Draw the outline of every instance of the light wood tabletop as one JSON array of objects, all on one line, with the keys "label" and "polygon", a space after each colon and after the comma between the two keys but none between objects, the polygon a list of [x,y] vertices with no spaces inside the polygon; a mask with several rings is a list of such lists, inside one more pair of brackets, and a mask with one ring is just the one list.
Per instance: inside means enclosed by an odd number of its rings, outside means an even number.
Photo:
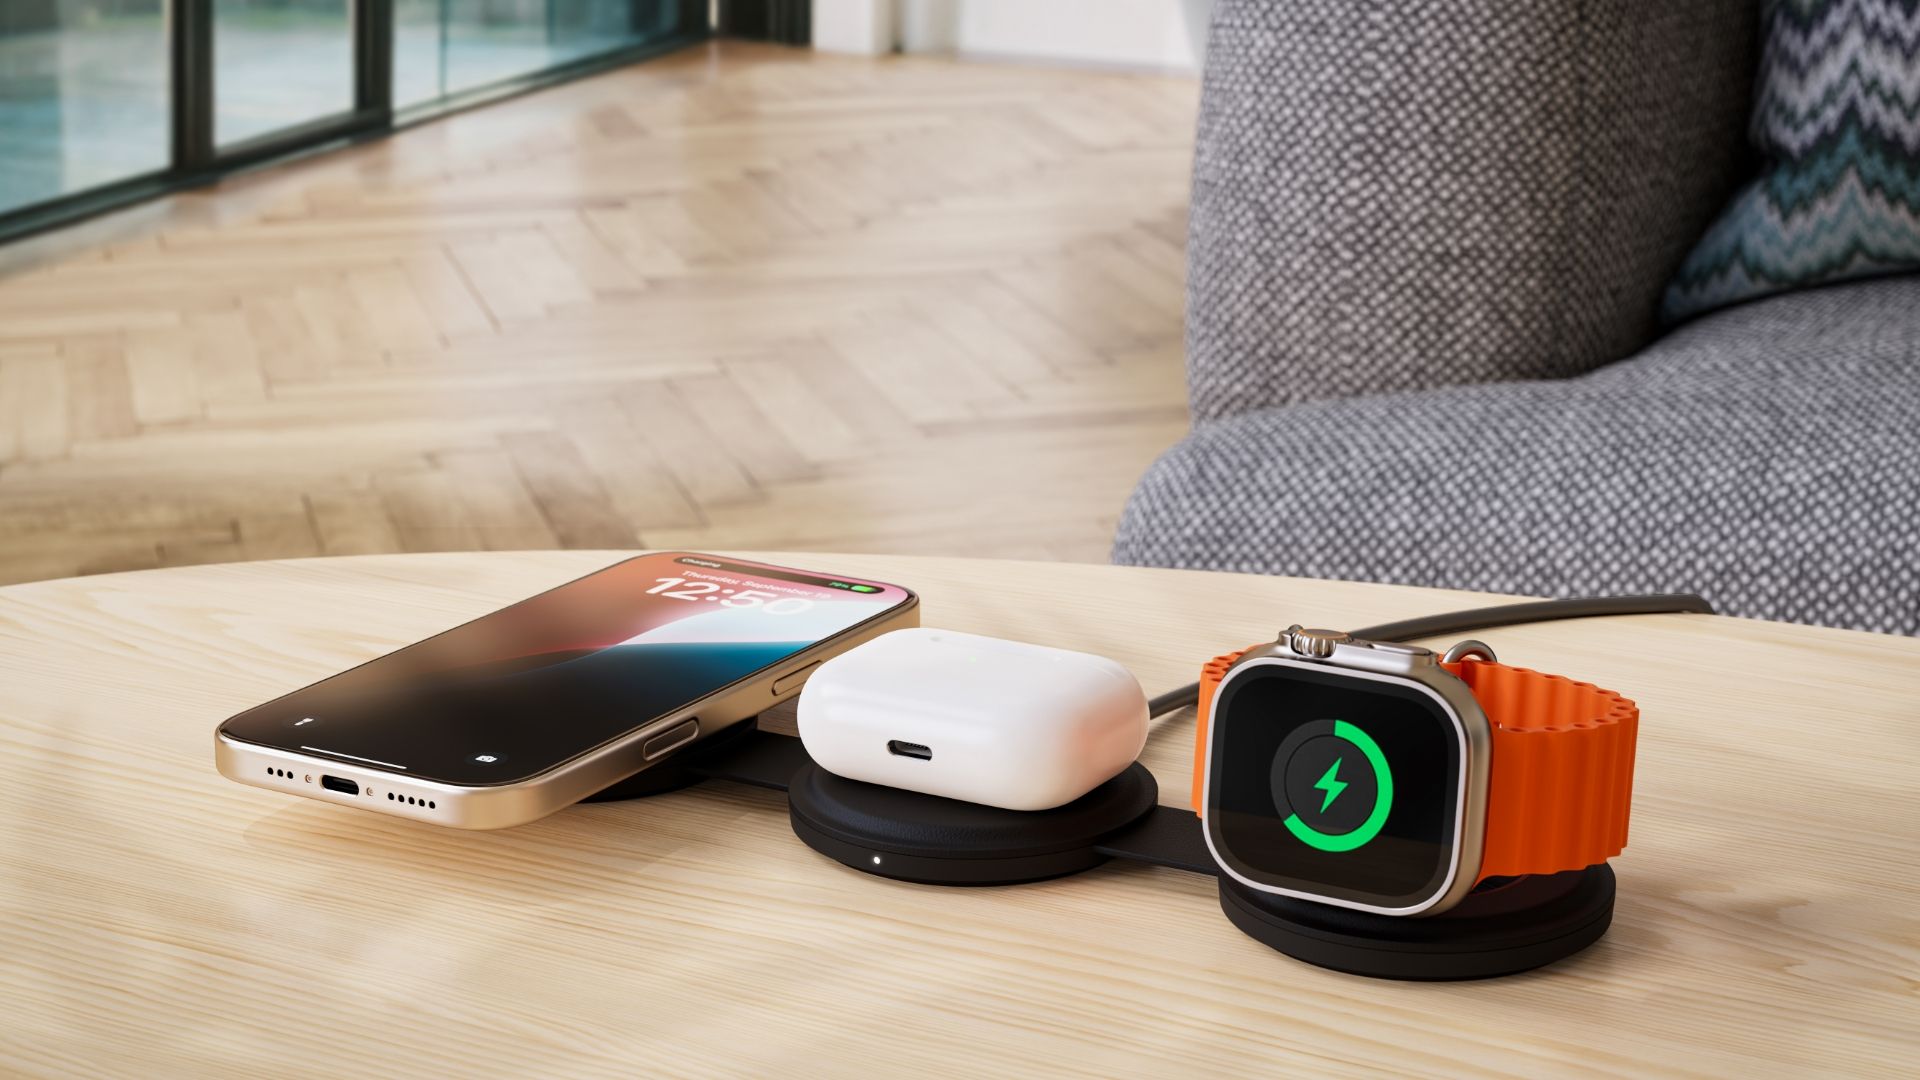
[{"label": "light wood tabletop", "polygon": [[[1584,954],[1528,975],[1477,983],[1403,984],[1340,975],[1295,962],[1245,937],[1221,915],[1210,878],[1119,862],[1039,885],[950,889],[878,880],[829,861],[792,837],[779,793],[720,782],[640,801],[579,806],[519,829],[468,834],[239,786],[214,772],[212,729],[229,714],[613,561],[611,552],[380,556],[194,567],[41,582],[0,590],[0,1074],[134,1076],[630,1076],[1499,1074],[1912,1075],[1920,1044],[1920,641],[1703,616],[1642,616],[1488,631],[1504,660],[1600,683],[1637,699],[1643,710],[1633,823],[1612,931]],[[1350,627],[1485,603],[1484,597],[1435,590],[1083,565],[811,554],[762,558],[912,586],[928,624],[1098,652],[1126,663],[1152,694],[1193,679],[1205,657],[1267,637],[1290,621]],[[1157,721],[1145,755],[1168,804],[1185,799],[1193,720],[1184,712]]]}]

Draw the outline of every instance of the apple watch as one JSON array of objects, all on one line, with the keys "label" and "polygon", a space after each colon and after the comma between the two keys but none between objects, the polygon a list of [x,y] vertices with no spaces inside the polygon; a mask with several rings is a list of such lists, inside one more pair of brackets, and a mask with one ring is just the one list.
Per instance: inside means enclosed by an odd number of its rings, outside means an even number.
[{"label": "apple watch", "polygon": [[1448,910],[1487,879],[1584,869],[1617,856],[1626,842],[1638,715],[1635,704],[1617,693],[1565,678],[1501,664],[1483,642],[1464,641],[1441,655],[1417,646],[1357,639],[1343,632],[1295,627],[1274,641],[1209,662],[1200,683],[1193,797],[1208,847],[1225,875],[1255,890],[1384,915],[1434,915]]}]

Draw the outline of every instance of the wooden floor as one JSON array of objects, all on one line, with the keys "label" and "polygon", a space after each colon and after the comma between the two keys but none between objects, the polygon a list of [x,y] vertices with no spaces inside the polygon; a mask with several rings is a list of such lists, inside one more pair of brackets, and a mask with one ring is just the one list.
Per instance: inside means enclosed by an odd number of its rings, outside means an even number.
[{"label": "wooden floor", "polygon": [[865,62],[764,46],[701,48],[255,175],[0,252],[0,582],[198,562],[382,551],[604,547],[768,548],[963,554],[1102,561],[1124,497],[1147,463],[1186,429],[1180,339],[1185,204],[1196,87],[1186,79],[907,59]]}]

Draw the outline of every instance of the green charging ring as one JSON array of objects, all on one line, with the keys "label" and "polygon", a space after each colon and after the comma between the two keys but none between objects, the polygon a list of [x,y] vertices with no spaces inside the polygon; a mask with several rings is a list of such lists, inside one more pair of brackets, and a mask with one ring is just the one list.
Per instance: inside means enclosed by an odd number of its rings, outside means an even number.
[{"label": "green charging ring", "polygon": [[1376,780],[1376,797],[1371,813],[1361,825],[1350,832],[1338,834],[1323,833],[1305,824],[1296,813],[1288,816],[1283,822],[1295,838],[1315,849],[1328,852],[1347,852],[1361,847],[1372,840],[1382,829],[1390,813],[1393,794],[1391,773],[1385,756],[1375,741],[1361,729],[1343,720],[1335,720],[1332,735],[1351,744],[1361,751],[1372,769]]}]

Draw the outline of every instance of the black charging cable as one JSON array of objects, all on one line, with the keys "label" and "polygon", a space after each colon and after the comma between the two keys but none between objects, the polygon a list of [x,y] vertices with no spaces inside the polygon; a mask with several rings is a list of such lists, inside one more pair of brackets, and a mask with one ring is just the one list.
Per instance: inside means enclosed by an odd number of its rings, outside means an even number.
[{"label": "black charging cable", "polygon": [[[1520,603],[1437,614],[1382,624],[1353,631],[1353,637],[1367,640],[1397,642],[1444,635],[1461,634],[1500,627],[1576,618],[1624,615],[1685,613],[1715,614],[1712,604],[1695,594],[1656,594],[1627,596],[1575,598]],[[1149,701],[1150,716],[1156,717],[1197,703],[1199,687],[1197,682],[1163,693]]]}]

